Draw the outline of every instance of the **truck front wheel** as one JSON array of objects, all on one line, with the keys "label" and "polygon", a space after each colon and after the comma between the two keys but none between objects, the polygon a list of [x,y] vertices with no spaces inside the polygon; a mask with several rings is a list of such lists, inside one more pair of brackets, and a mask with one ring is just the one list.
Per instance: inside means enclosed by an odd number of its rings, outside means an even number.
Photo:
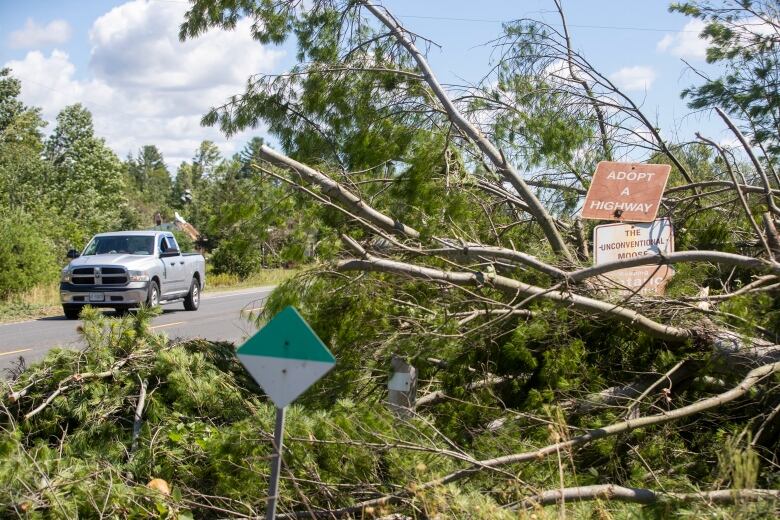
[{"label": "truck front wheel", "polygon": [[147,302],[146,302],[149,307],[153,308],[158,306],[160,301],[160,295],[159,286],[155,280],[150,283],[149,292],[147,298]]},{"label": "truck front wheel", "polygon": [[74,320],[78,319],[82,308],[80,305],[63,305],[63,311],[66,319],[70,320]]}]

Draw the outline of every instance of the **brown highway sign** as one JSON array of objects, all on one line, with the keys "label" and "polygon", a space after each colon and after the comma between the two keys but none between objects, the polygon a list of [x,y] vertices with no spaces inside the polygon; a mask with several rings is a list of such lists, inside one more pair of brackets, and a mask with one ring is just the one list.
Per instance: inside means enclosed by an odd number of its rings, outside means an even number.
[{"label": "brown highway sign", "polygon": [[601,220],[614,220],[632,222],[652,222],[657,214],[661,198],[671,171],[671,165],[614,162],[602,161],[598,165],[586,197],[582,212],[582,218]]}]

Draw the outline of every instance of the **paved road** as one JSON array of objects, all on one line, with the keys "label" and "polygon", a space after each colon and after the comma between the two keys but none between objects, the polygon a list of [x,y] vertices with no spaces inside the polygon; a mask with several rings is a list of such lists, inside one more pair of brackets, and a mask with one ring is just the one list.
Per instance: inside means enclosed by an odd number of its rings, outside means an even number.
[{"label": "paved road", "polygon": [[[165,333],[171,338],[190,338],[199,337],[215,340],[240,341],[257,330],[246,318],[248,312],[261,308],[273,287],[263,287],[220,293],[205,293],[202,297],[200,308],[195,312],[184,312],[182,302],[163,306],[163,314],[154,319],[152,329]],[[76,348],[82,345],[76,329],[81,321],[71,321],[59,316],[16,323],[0,324],[0,379],[4,378],[8,368],[17,362],[19,357],[23,357],[28,364],[40,360],[53,346],[64,346]]]}]

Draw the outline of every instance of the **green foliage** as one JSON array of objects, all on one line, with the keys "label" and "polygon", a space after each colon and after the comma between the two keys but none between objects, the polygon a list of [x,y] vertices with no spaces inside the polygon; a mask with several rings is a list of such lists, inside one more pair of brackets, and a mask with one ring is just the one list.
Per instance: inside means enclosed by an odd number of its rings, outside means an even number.
[{"label": "green foliage", "polygon": [[32,288],[40,284],[50,283],[56,278],[58,267],[57,258],[53,251],[53,245],[46,235],[42,232],[30,216],[18,211],[0,212],[0,266],[0,298],[5,298]]},{"label": "green foliage", "polygon": [[256,248],[256,244],[239,235],[235,235],[220,242],[220,244],[213,252],[210,258],[215,274],[227,273],[235,274],[242,278],[246,277],[260,269],[261,265],[261,252]]},{"label": "green foliage", "polygon": [[24,106],[18,98],[21,91],[21,83],[12,77],[9,69],[1,69],[0,74],[0,209],[7,208],[18,210],[29,210],[45,202],[45,191],[52,189],[46,184],[50,175],[50,166],[39,156],[43,147],[41,129],[46,125],[40,115],[40,110]]},{"label": "green foliage", "polygon": [[125,175],[128,192],[127,196],[136,213],[140,215],[141,227],[150,227],[154,221],[155,214],[159,213],[169,220],[174,216],[168,206],[170,201],[173,185],[161,152],[153,145],[145,145],[138,152],[136,157],[129,155],[125,163]]},{"label": "green foliage", "polygon": [[188,234],[178,230],[174,229],[172,232],[181,251],[184,252],[191,252],[195,251],[195,244]]},{"label": "green foliage", "polygon": [[[593,133],[593,120],[579,112],[563,110],[570,102],[564,94],[553,92],[540,76],[530,75],[520,68],[524,66],[525,53],[532,55],[539,52],[538,42],[525,24],[514,25],[510,24],[506,29],[508,36],[528,37],[529,48],[519,47],[520,54],[512,59],[502,63],[497,86],[492,94],[497,99],[509,99],[517,109],[501,112],[495,124],[496,139],[514,144],[524,140],[529,145],[523,161],[532,167],[547,164],[555,164],[562,165],[571,164],[578,149],[582,148]],[[486,102],[478,104],[484,107]]]},{"label": "green foliage", "polygon": [[740,119],[748,121],[754,141],[768,152],[772,161],[776,162],[780,153],[777,122],[780,118],[780,98],[777,87],[780,64],[780,39],[777,32],[780,27],[780,11],[775,0],[725,0],[722,6],[705,1],[695,0],[672,4],[669,9],[706,22],[701,36],[707,39],[708,45],[706,57],[708,62],[723,65],[723,73],[719,77],[707,78],[702,85],[691,87],[683,91],[683,97],[688,98],[690,107],[695,109],[720,107]]},{"label": "green foliage", "polygon": [[758,478],[760,463],[758,455],[749,444],[749,435],[742,438],[737,436],[726,439],[722,451],[718,453],[719,468],[721,472],[721,478],[728,483],[733,489],[749,489],[755,487]]},{"label": "green foliage", "polygon": [[305,197],[291,192],[289,188],[261,170],[255,156],[262,141],[252,140],[242,152],[231,159],[222,161],[194,192],[194,202],[181,211],[207,236],[207,246],[212,250],[215,272],[228,273],[246,277],[261,268],[284,267],[305,263],[317,258],[333,257],[334,232],[329,225],[328,213]]},{"label": "green foliage", "polygon": [[756,328],[762,328],[775,337],[780,336],[780,307],[777,295],[764,293],[753,297],[746,296],[736,297],[723,304],[720,309],[727,317],[727,321],[744,334],[751,335],[755,333]]},{"label": "green foliage", "polygon": [[[5,515],[21,508],[33,514],[95,516],[99,513],[126,516],[177,516],[188,512],[201,518],[213,518],[213,512],[200,497],[211,495],[222,508],[242,514],[255,514],[263,509],[264,498],[257,488],[267,481],[274,410],[236,360],[231,345],[199,341],[172,343],[149,332],[149,311],[115,320],[89,309],[84,312],[85,351],[53,350],[41,364],[28,368],[14,383],[15,388],[29,387],[26,395],[14,402],[3,396],[0,438],[0,512]],[[287,417],[285,463],[299,481],[282,480],[282,510],[303,500],[314,508],[349,499],[349,489],[370,481],[392,490],[392,483],[405,481],[412,474],[421,479],[452,468],[450,463],[431,454],[418,457],[415,451],[393,449],[391,440],[427,436],[435,447],[442,442],[424,420],[400,423],[384,409],[341,399],[326,410],[291,407]],[[141,380],[149,384],[137,448],[132,448],[133,417]],[[28,419],[23,418],[68,377],[72,381],[59,398]],[[167,480],[174,490],[168,497],[145,487],[153,477]],[[324,488],[311,478],[339,484]]]}]

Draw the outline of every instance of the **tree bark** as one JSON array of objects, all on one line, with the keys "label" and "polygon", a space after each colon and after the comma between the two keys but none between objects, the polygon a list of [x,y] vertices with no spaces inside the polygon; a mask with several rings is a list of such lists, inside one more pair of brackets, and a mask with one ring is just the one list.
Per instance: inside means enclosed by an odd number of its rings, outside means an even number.
[{"label": "tree bark", "polygon": [[601,500],[651,504],[663,501],[683,501],[698,500],[718,504],[732,504],[743,501],[776,500],[780,499],[780,490],[764,489],[728,489],[694,493],[680,493],[657,491],[641,488],[634,488],[608,484],[557,489],[546,491],[526,499],[510,509],[524,509],[561,503]]}]

